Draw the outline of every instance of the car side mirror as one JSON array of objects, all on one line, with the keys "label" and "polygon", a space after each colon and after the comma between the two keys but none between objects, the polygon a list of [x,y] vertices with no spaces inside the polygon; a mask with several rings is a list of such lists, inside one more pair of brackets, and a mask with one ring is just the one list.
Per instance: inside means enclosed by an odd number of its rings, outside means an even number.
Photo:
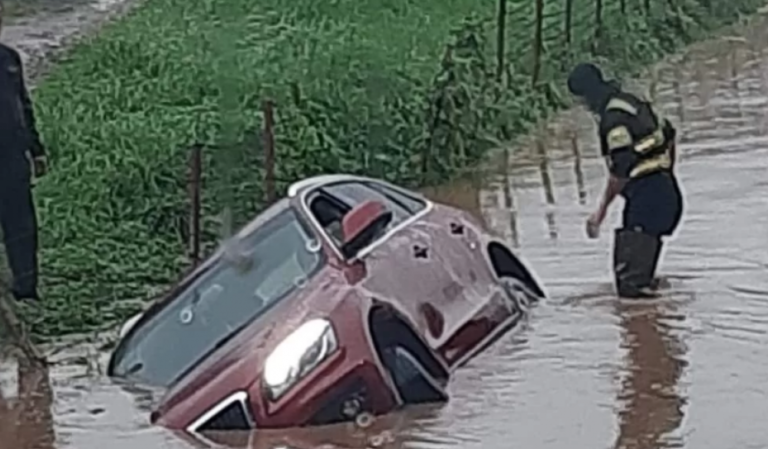
[{"label": "car side mirror", "polygon": [[142,312],[133,316],[125,322],[121,327],[119,333],[119,339],[124,338],[132,329],[138,322],[142,317],[144,313]]},{"label": "car side mirror", "polygon": [[387,210],[382,203],[375,201],[368,201],[357,206],[348,212],[342,220],[343,242],[341,249],[342,254],[347,261],[357,256],[358,252],[380,237],[384,231],[391,222],[393,218],[392,212]]}]

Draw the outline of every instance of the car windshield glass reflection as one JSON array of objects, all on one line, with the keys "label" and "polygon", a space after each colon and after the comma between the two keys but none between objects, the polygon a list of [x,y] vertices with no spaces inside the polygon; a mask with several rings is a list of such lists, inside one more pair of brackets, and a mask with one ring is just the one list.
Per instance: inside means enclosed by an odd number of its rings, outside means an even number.
[{"label": "car windshield glass reflection", "polygon": [[322,266],[323,256],[318,244],[312,238],[292,210],[282,212],[236,244],[230,243],[232,251],[225,251],[228,255],[218,260],[216,264],[174,299],[172,304],[143,324],[122,346],[121,354],[116,354],[114,372],[116,376],[127,377],[158,386],[168,386],[194,366],[200,360],[277,302],[301,286]]}]

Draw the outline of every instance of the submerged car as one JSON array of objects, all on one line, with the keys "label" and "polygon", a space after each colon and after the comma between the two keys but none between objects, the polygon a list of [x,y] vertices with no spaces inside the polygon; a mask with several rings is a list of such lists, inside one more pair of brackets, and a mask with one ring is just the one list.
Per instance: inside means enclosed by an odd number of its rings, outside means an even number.
[{"label": "submerged car", "polygon": [[430,201],[418,193],[376,179],[347,175],[326,175],[300,181],[289,188],[288,195],[262,212],[184,279],[168,295],[125,325],[109,362],[108,374],[122,382],[162,388],[165,394],[150,416],[154,424],[194,433],[218,430],[237,430],[321,425],[354,419],[362,414],[384,414],[408,404],[447,401],[445,387],[452,372],[521,320],[531,304],[546,296],[531,272],[503,242],[486,232],[481,222],[467,212]]}]

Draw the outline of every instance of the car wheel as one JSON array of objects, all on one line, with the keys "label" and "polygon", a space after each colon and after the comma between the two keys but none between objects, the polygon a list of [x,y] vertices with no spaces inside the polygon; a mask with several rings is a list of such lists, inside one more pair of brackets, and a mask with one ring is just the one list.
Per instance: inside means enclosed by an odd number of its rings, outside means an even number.
[{"label": "car wheel", "polygon": [[423,365],[412,353],[402,346],[394,346],[384,349],[382,356],[382,362],[392,378],[402,400],[406,404],[418,404],[444,402],[448,400],[448,396],[438,380],[434,379]]},{"label": "car wheel", "polygon": [[508,305],[513,309],[521,312],[525,312],[529,311],[532,305],[539,299],[525,284],[515,277],[505,276],[500,278],[500,282],[506,293],[509,302]]}]

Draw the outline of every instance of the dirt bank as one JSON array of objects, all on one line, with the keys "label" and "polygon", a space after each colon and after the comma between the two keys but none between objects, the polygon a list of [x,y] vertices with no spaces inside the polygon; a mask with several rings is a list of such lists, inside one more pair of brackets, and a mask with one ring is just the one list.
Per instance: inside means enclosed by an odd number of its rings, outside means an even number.
[{"label": "dirt bank", "polygon": [[62,52],[68,46],[98,31],[100,27],[112,19],[125,13],[139,2],[138,0],[38,0],[30,2],[8,2],[11,16],[3,28],[2,41],[19,50],[25,63],[27,77],[33,84]]}]

